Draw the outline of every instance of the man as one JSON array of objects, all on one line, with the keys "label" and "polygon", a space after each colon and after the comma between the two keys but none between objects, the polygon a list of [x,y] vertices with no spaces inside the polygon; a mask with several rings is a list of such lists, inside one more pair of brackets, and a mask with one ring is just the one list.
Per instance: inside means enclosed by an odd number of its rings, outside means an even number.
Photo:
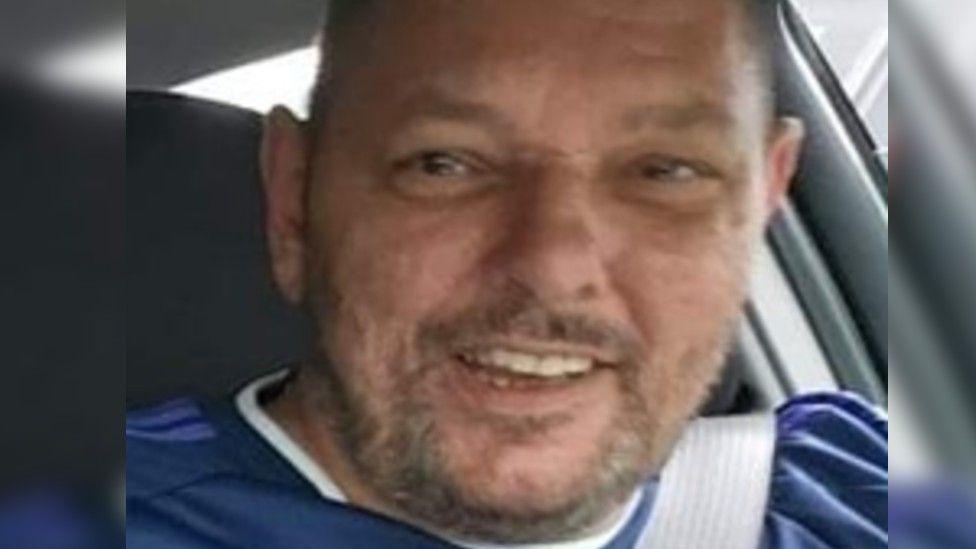
[{"label": "man", "polygon": [[[752,257],[793,173],[803,137],[800,121],[773,117],[767,52],[757,35],[757,9],[747,0],[378,0],[332,3],[311,117],[302,123],[280,108],[268,116],[262,151],[272,272],[282,294],[314,318],[319,352],[313,360],[247,386],[231,405],[179,401],[129,417],[127,424],[128,540],[132,547],[489,547],[630,548],[638,544],[653,512],[658,474],[719,373],[741,312]],[[774,472],[761,544],[765,547],[885,547],[886,423],[853,397],[822,395],[796,400],[780,410]]]}]

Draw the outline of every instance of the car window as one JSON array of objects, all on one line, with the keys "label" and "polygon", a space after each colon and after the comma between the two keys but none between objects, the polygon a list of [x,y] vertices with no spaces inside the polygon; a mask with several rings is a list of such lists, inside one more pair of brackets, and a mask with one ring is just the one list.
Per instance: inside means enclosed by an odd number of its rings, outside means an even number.
[{"label": "car window", "polygon": [[309,46],[220,71],[174,86],[173,91],[191,96],[205,98],[266,113],[277,104],[283,104],[299,115],[307,114],[308,93],[313,84],[318,56],[317,47]]},{"label": "car window", "polygon": [[880,150],[886,158],[888,143],[888,0],[797,0],[796,5],[807,21],[822,50],[851,100],[864,120]]}]

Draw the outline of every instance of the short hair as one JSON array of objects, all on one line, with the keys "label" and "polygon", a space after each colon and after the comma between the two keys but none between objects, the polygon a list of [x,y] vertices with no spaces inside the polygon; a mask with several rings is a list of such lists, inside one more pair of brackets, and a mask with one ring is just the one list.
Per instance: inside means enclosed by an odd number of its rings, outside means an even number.
[{"label": "short hair", "polygon": [[[311,126],[314,131],[320,126],[329,104],[336,57],[339,53],[340,33],[382,0],[325,0],[325,16],[320,35],[320,60],[310,99],[309,109]],[[775,81],[774,75],[771,32],[777,5],[781,0],[728,0],[738,2],[743,6],[744,20],[742,37],[751,55],[752,64],[757,72],[762,90],[764,107],[768,115],[772,116]]]}]

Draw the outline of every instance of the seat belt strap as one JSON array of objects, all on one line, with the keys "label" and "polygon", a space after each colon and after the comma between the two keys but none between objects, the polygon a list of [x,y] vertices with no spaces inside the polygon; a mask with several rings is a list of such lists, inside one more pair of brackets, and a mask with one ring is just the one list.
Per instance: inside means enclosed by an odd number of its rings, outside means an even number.
[{"label": "seat belt strap", "polygon": [[747,415],[697,419],[689,425],[663,469],[649,524],[636,547],[644,549],[756,549],[760,543],[768,499],[776,437],[775,417],[770,414]]}]

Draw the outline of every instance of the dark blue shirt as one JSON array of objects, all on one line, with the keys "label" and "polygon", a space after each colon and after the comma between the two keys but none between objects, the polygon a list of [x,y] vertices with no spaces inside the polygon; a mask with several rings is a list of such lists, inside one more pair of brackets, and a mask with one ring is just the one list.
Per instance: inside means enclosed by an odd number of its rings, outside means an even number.
[{"label": "dark blue shirt", "polygon": [[[230,401],[208,404],[185,399],[129,415],[126,422],[127,546],[131,549],[170,549],[175,547],[226,548],[449,548],[455,546],[412,527],[369,512],[326,499],[244,421]],[[887,548],[888,485],[887,420],[856,396],[840,393],[810,395],[794,399],[777,410],[777,440],[769,502],[760,549]],[[653,507],[654,482],[645,487],[643,500],[629,522],[606,549],[631,549],[643,530]]]}]

